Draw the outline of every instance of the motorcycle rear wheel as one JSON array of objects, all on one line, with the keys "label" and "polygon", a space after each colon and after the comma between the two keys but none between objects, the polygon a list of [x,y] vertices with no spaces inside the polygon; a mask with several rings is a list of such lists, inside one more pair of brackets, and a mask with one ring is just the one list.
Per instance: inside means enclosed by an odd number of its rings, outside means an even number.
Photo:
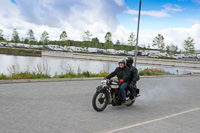
[{"label": "motorcycle rear wheel", "polygon": [[135,100],[136,99],[129,101],[131,103],[126,104],[126,106],[132,106],[134,104]]},{"label": "motorcycle rear wheel", "polygon": [[136,97],[137,96],[134,96],[134,100],[130,100],[130,93],[132,92],[128,91],[128,92],[129,97],[128,95],[129,99],[128,105],[127,103],[126,106],[132,106],[134,104]]},{"label": "motorcycle rear wheel", "polygon": [[[98,92],[98,90],[94,95],[92,101],[92,105],[94,109],[98,112],[100,112],[104,110],[107,106],[108,102],[108,98],[105,90],[101,90],[101,91]],[[98,106],[99,104],[100,106],[101,107]]]}]

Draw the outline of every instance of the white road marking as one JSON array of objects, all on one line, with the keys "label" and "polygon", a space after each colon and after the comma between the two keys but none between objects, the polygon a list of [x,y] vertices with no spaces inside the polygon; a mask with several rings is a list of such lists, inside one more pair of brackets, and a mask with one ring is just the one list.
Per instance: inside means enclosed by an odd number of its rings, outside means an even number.
[{"label": "white road marking", "polygon": [[124,130],[131,128],[140,126],[151,123],[159,121],[170,118],[181,115],[192,112],[200,110],[200,106],[199,108],[195,108],[190,110],[185,111],[170,115],[155,119],[152,120],[139,123],[127,126],[112,130],[104,132],[102,133],[112,133]]}]

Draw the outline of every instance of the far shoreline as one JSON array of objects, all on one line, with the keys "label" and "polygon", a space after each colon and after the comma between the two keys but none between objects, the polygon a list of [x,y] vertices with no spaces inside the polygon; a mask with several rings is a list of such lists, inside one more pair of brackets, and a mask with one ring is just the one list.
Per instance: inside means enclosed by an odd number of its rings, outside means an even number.
[{"label": "far shoreline", "polygon": [[[65,52],[47,51],[42,51],[42,57],[50,57],[67,58],[75,59],[92,60],[98,61],[111,62],[117,62],[119,59],[127,57],[128,56],[117,56],[109,55],[91,54],[77,53]],[[185,61],[171,60],[165,59],[161,59],[143,58],[138,58],[137,60],[137,64],[142,65],[159,66],[169,67],[173,67],[187,69],[192,69],[199,70],[200,68],[200,62]]]}]

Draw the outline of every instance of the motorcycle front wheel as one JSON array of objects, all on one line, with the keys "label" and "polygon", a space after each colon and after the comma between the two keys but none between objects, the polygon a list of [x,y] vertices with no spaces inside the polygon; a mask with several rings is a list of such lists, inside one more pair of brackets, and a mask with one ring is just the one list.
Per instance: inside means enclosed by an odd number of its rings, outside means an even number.
[{"label": "motorcycle front wheel", "polygon": [[107,106],[108,102],[108,98],[105,90],[100,90],[102,91],[97,91],[94,95],[92,101],[92,105],[94,109],[98,112],[100,112],[104,110]]}]

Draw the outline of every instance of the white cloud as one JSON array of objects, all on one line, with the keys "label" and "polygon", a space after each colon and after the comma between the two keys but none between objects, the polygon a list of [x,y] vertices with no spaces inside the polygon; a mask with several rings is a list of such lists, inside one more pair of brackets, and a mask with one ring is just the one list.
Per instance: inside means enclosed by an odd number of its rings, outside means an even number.
[{"label": "white cloud", "polygon": [[[17,28],[21,36],[25,36],[28,29],[33,29],[38,40],[45,29],[50,35],[50,39],[58,39],[62,31],[66,29],[69,39],[82,40],[82,36],[84,31],[88,30],[92,31],[93,37],[98,37],[103,43],[106,32],[110,31],[113,35],[113,42],[116,42],[117,39],[126,43],[131,32],[131,30],[126,29],[118,22],[117,15],[125,11],[127,7],[121,4],[122,0],[81,0],[77,1],[73,0],[42,0],[29,1],[23,0],[16,0],[17,6],[9,1],[2,1],[0,7],[0,29],[4,29],[4,34],[7,39],[9,33],[9,36],[11,38],[13,28]],[[139,44],[151,44],[154,37],[159,33],[163,34],[165,38],[166,44],[170,44],[172,42],[182,48],[183,41],[189,36],[195,38],[196,48],[200,49],[200,37],[200,24],[196,24],[189,28],[170,28],[155,32],[147,31],[140,31],[139,40]],[[165,5],[163,10],[159,11],[143,11],[143,14],[155,16],[155,17],[170,16],[170,13],[176,12],[181,10],[180,7],[176,6]],[[132,10],[133,14],[138,12]],[[135,22],[138,18],[134,18]]]},{"label": "white cloud", "polygon": [[[171,17],[170,13],[173,13],[182,11],[181,7],[177,5],[168,4],[163,6],[165,8],[159,11],[141,11],[142,16],[143,15],[146,15],[159,18],[166,17]],[[137,15],[138,13],[138,11],[136,10],[130,9],[126,11],[126,13],[134,15]]]},{"label": "white cloud", "polygon": [[172,43],[176,45],[178,45],[179,49],[182,49],[183,51],[183,44],[185,39],[187,39],[187,37],[191,37],[194,38],[195,43],[195,47],[196,49],[200,49],[200,37],[199,39],[200,33],[200,24],[196,24],[189,28],[178,27],[180,28],[170,28],[164,29],[160,31],[156,32],[141,32],[139,41],[141,45],[142,44],[148,44],[148,43],[152,44],[152,41],[158,33],[162,34],[164,36],[166,45],[170,45]]},{"label": "white cloud", "polygon": [[115,1],[118,5],[123,6],[124,4],[124,0],[115,0]]},{"label": "white cloud", "polygon": [[182,11],[181,7],[179,5],[175,4],[173,8],[173,5],[171,4],[167,4],[162,6],[166,9],[162,9],[164,10],[162,11],[169,12],[173,13]]},{"label": "white cloud", "polygon": [[137,18],[133,18],[133,21],[138,22],[138,18],[136,17]]},{"label": "white cloud", "polygon": [[200,24],[196,24],[194,25],[190,28],[181,28],[183,27],[177,28],[173,28],[162,30],[161,33],[166,36],[166,40],[169,42],[167,43],[172,42],[176,43],[179,47],[180,48],[182,48],[182,45],[184,41],[187,37],[191,37],[194,38],[195,42],[195,45],[196,49],[200,49],[200,37],[199,39],[200,33]]},{"label": "white cloud", "polygon": [[[169,17],[171,16],[167,13],[163,11],[141,11],[142,16],[143,15],[146,15],[159,18],[164,17]],[[138,11],[137,10],[129,9],[130,10],[126,11],[126,13],[134,15],[137,15],[138,13]]]},{"label": "white cloud", "polygon": [[191,0],[194,2],[200,4],[200,0]]},{"label": "white cloud", "polygon": [[192,22],[196,24],[200,24],[200,20],[194,19],[187,19],[187,21]]},{"label": "white cloud", "polygon": [[0,13],[1,11],[0,18],[0,29],[3,29],[4,33],[4,37],[7,39],[11,39],[12,35],[12,32],[15,27],[18,30],[20,37],[25,37],[26,33],[27,33],[28,29],[33,29],[35,33],[36,38],[40,39],[40,36],[44,30],[45,30],[50,33],[52,39],[55,38],[55,34],[60,34],[60,30],[54,27],[51,27],[47,25],[39,25],[29,22],[25,21],[23,17],[23,16],[20,15],[19,11],[20,10],[16,7],[17,6],[9,1],[5,1],[1,3],[0,8]]},{"label": "white cloud", "polygon": [[82,40],[82,36],[86,30],[90,30],[94,36],[100,38],[101,41],[105,41],[104,40],[105,33],[109,31],[114,34],[121,29],[122,31],[121,25],[120,25],[116,16],[121,13],[127,8],[124,4],[124,0],[79,0],[35,0],[31,1],[23,0],[16,0],[17,6],[10,1],[3,1],[0,6],[0,28],[4,30],[4,34],[10,34],[10,37],[14,28],[17,28],[21,36],[25,36],[28,29],[32,29],[35,33],[38,39],[44,30],[45,30],[50,34],[50,38],[53,39],[57,38],[63,30],[66,30],[68,35],[69,39]]}]

